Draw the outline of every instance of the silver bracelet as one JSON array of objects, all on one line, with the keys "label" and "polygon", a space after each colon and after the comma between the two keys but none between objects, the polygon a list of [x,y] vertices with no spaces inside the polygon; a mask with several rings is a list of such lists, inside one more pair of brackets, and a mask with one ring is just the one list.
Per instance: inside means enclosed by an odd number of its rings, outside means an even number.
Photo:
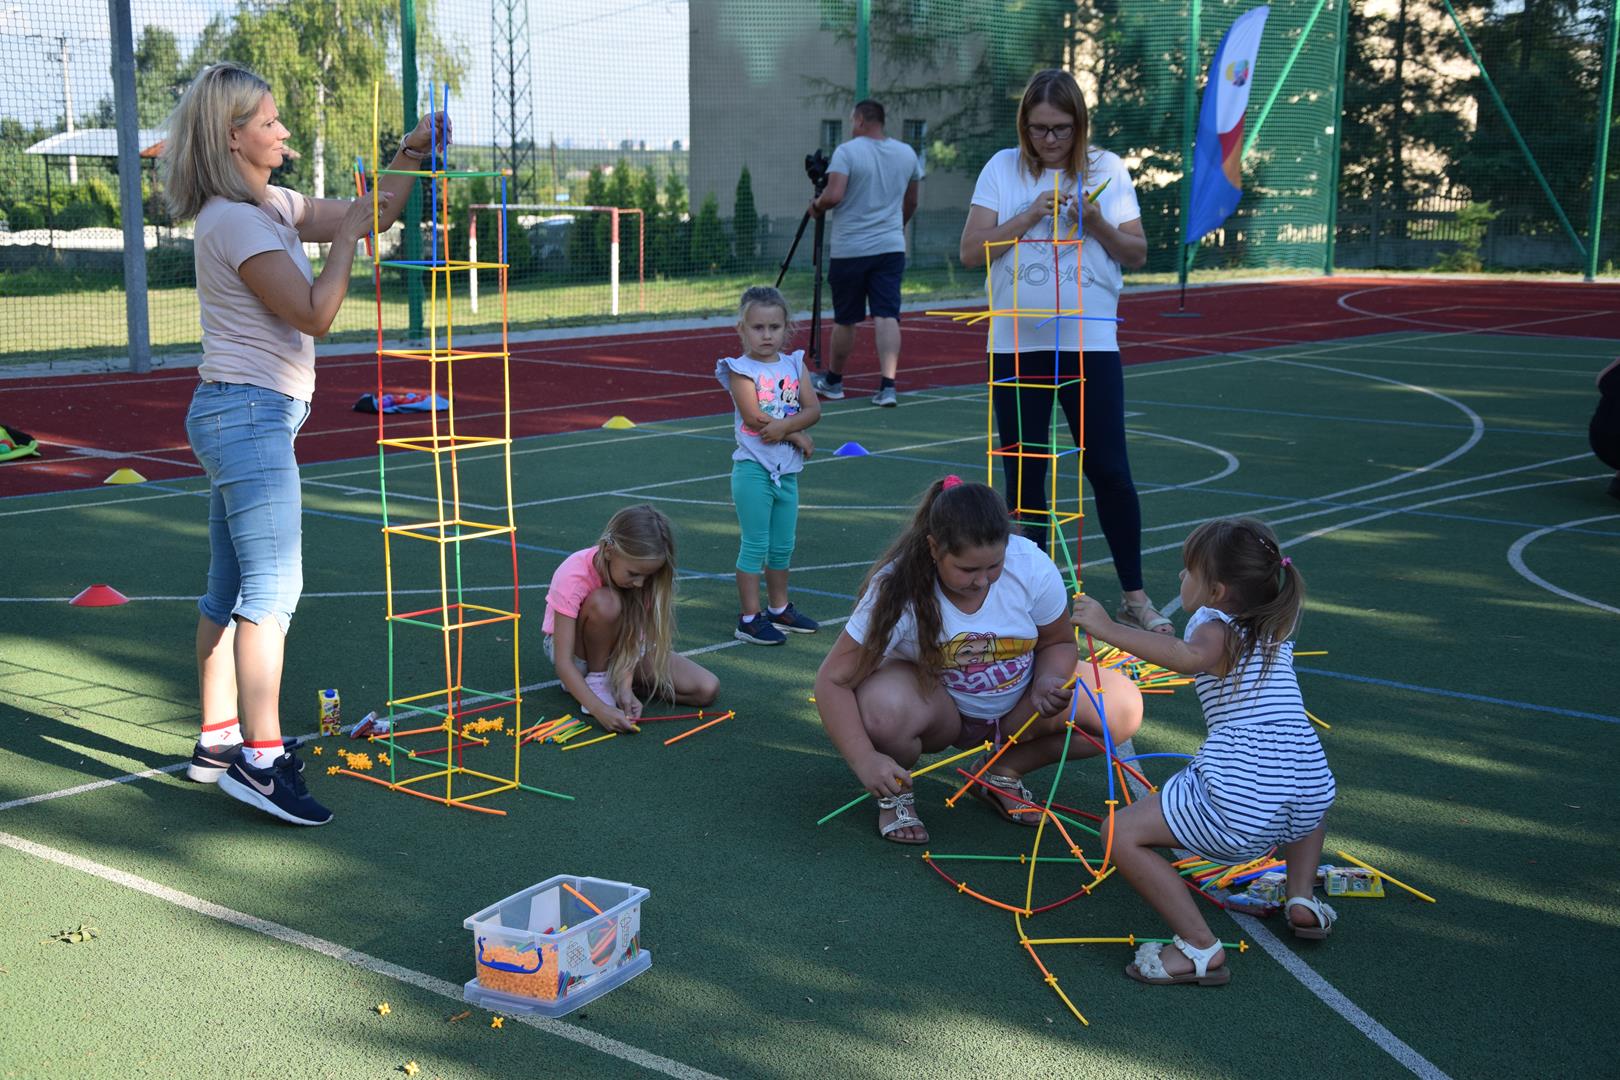
[{"label": "silver bracelet", "polygon": [[425,159],[426,154],[414,150],[407,144],[402,144],[399,153],[406,157],[419,162]]}]

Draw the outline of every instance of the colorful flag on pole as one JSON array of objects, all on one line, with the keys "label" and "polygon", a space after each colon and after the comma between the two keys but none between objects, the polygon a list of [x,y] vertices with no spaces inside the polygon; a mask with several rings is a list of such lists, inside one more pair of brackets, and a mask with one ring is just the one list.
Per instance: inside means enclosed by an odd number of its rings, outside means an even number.
[{"label": "colorful flag on pole", "polygon": [[1269,8],[1263,5],[1241,15],[1227,31],[1211,63],[1199,117],[1194,155],[1190,212],[1184,232],[1184,242],[1191,244],[1222,224],[1237,206],[1241,196],[1241,159],[1243,147],[1244,117],[1251,90],[1259,45]]}]

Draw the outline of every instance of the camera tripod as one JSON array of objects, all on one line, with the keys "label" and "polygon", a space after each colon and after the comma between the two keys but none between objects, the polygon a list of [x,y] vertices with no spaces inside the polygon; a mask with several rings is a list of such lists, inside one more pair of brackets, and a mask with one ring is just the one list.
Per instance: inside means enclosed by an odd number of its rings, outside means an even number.
[{"label": "camera tripod", "polygon": [[[811,256],[814,269],[810,333],[807,351],[812,371],[821,371],[821,302],[824,273],[824,255],[825,215],[816,216],[807,208],[802,218],[789,249],[781,265],[775,287],[780,287],[811,219],[815,219]],[[805,158],[806,171],[813,184],[814,196],[818,197],[826,187],[828,158],[820,149]]]}]

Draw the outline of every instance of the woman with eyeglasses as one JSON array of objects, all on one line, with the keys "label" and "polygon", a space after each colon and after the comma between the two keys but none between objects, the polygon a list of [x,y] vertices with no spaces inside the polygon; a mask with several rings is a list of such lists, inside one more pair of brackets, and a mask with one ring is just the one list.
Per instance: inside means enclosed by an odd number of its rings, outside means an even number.
[{"label": "woman with eyeglasses", "polygon": [[[1018,313],[993,317],[990,333],[992,401],[1001,449],[1053,456],[1062,451],[1049,445],[1053,397],[1062,407],[1077,447],[1080,441],[1081,359],[1083,350],[1085,450],[1082,469],[1122,588],[1119,623],[1166,634],[1173,628],[1147,596],[1142,575],[1140,509],[1126,451],[1122,371],[1115,324],[1124,267],[1139,268],[1147,262],[1147,244],[1129,171],[1117,155],[1089,144],[1088,107],[1073,76],[1051,68],[1034,74],[1026,87],[1017,113],[1018,145],[996,152],[980,173],[961,240],[960,255],[963,266],[978,267],[990,260],[990,298],[995,309]],[[1047,458],[1003,456],[1007,490],[1024,535],[1046,549],[1049,533]],[[1052,244],[1055,224],[1058,241],[1081,238],[1082,244]]]}]

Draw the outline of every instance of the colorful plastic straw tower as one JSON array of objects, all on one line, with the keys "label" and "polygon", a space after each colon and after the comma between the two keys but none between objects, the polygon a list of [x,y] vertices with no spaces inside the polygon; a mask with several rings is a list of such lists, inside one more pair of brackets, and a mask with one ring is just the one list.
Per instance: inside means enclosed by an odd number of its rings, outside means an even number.
[{"label": "colorful plastic straw tower", "polygon": [[[1068,251],[1078,265],[1082,241],[1078,228],[1065,240],[1055,197],[1051,239],[1018,239],[985,244],[988,307],[976,312],[932,312],[971,325],[1001,316],[1012,321],[1014,370],[997,379],[992,362],[987,389],[987,482],[996,485],[1002,461],[1015,461],[1015,483],[1007,498],[1017,520],[1046,526],[1050,553],[1075,594],[1081,590],[1083,517],[1084,383],[1078,370],[1065,377],[1057,350],[1027,356],[1018,341],[1021,320],[1058,323],[1057,343],[1061,344],[1063,322],[1085,320],[1075,282],[1072,307],[1064,307],[1060,263]],[[1115,809],[1131,800],[1126,774],[1154,791],[1144,775],[1116,755],[1108,729],[1100,676],[1102,667],[1119,668],[1147,692],[1162,691],[1191,681],[1106,646],[1099,650],[1088,637],[1079,642],[1082,664],[1071,684],[1086,695],[1104,722],[1100,741],[1076,725],[1077,704],[1072,708],[1064,746],[1045,799],[1014,811],[1039,815],[1028,854],[977,855],[924,852],[923,861],[959,892],[1014,915],[1017,939],[1045,981],[1079,1021],[1089,1024],[1043,961],[1036,946],[1103,943],[1136,944],[1156,940],[1137,936],[1034,938],[1026,931],[1025,920],[1061,907],[1089,893],[1113,872],[1111,860]],[[1070,745],[1077,734],[1103,750],[1108,788],[1105,814],[1096,814],[1055,803]],[[1022,903],[1000,900],[973,889],[939,867],[940,860],[1015,861],[1028,867]],[[1043,256],[1050,250],[1053,291],[1050,308],[1028,306],[1029,290],[1019,296],[1020,260],[1027,245]],[[1062,863],[1080,872],[1080,888],[1059,900],[1037,905],[1034,880],[1039,866]],[[999,444],[996,437],[993,403],[997,391],[1045,391],[1038,395],[1018,394],[1019,424],[1013,443]],[[1032,460],[1047,463],[1046,508],[1022,506],[1023,468]],[[1022,442],[1024,397],[1049,402],[1050,417],[1044,442]],[[1036,717],[1032,716],[974,773],[956,770],[966,780],[946,802],[951,807],[976,784],[1004,749],[1016,744]],[[1080,397],[1078,438],[1068,447],[1063,412],[1056,407],[1059,393],[1073,386]],[[1014,259],[1013,294],[1002,307],[994,291],[993,264],[998,257]],[[1073,468],[1073,507],[1059,503],[1060,475]],[[1074,836],[1101,843],[1100,857],[1088,857]],[[1060,850],[1042,855],[1043,840],[1060,837]],[[1066,531],[1075,526],[1072,551]]]},{"label": "colorful plastic straw tower", "polygon": [[[506,176],[503,172],[452,170],[437,126],[424,170],[380,169],[380,87],[374,88],[372,166],[369,189],[373,205],[373,273],[377,302],[377,375],[379,468],[385,560],[389,731],[371,739],[387,746],[387,779],[344,768],[338,772],[453,807],[500,815],[505,812],[473,801],[517,789],[565,799],[572,797],[521,783],[522,710],[516,525],[512,504],[509,350],[507,341]],[[450,181],[499,176],[503,208],[498,221],[499,260],[477,265],[498,272],[502,338],[498,349],[455,348],[452,275],[472,269],[471,261],[450,258]],[[389,174],[428,180],[432,245],[426,260],[383,259],[377,230],[379,179]],[[432,409],[428,435],[389,436],[383,404],[385,360],[419,361],[427,365],[430,401],[447,400],[444,419]],[[430,300],[427,343],[424,348],[388,348],[384,346],[383,268],[429,276]],[[498,542],[504,537],[511,554],[511,610],[468,602],[463,570],[464,545]],[[434,477],[431,519],[402,523],[390,502],[387,482],[390,451],[427,455]],[[463,454],[486,460],[497,449],[505,478],[506,507],[498,522],[474,521],[463,513],[460,465]],[[403,612],[395,599],[394,544],[437,546],[437,604]],[[456,373],[461,364],[500,363],[502,396],[496,433],[488,405],[481,401],[477,426],[458,420]],[[399,673],[421,666],[403,662],[407,640],[423,631],[437,635],[443,685],[401,693]],[[478,689],[464,683],[469,650],[483,659],[492,645],[485,636],[505,631],[511,638],[510,686]],[[489,762],[506,758],[492,743],[510,733],[510,770]],[[409,749],[400,739],[438,735],[444,744]],[[429,111],[448,107],[449,85],[440,104],[430,86]],[[483,769],[469,768],[464,754],[475,749]],[[489,714],[510,711],[514,721],[509,727]],[[402,730],[404,721],[431,720],[429,724]],[[415,510],[422,503],[415,498],[402,504]]]}]

